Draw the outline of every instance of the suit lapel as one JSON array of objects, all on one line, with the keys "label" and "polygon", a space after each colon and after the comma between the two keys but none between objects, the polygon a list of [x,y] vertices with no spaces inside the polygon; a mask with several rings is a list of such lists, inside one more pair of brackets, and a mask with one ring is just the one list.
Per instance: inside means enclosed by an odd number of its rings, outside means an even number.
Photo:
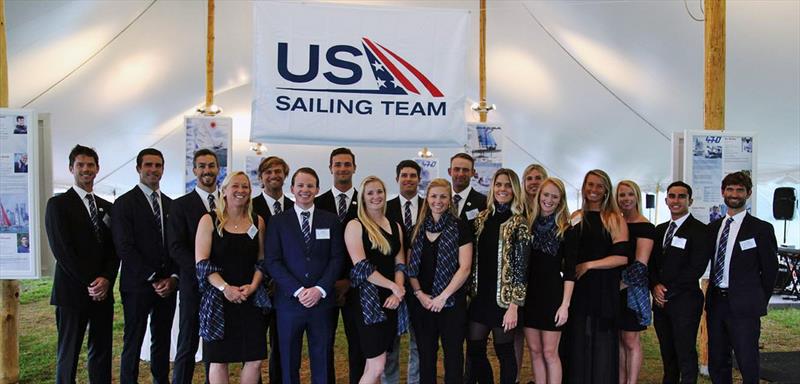
[{"label": "suit lapel", "polygon": [[[80,196],[74,189],[75,188],[71,188],[64,193],[69,199],[70,203],[79,212],[86,228],[93,228],[90,215],[87,209]],[[97,200],[95,200],[95,204],[97,205]]]}]

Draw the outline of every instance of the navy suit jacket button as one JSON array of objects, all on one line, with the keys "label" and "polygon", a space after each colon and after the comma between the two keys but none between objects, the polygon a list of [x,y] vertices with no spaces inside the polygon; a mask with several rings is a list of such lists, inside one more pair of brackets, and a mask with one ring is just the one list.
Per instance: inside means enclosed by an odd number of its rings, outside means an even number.
[{"label": "navy suit jacket button", "polygon": [[307,278],[309,278],[310,274],[309,273],[305,273],[304,277]]}]

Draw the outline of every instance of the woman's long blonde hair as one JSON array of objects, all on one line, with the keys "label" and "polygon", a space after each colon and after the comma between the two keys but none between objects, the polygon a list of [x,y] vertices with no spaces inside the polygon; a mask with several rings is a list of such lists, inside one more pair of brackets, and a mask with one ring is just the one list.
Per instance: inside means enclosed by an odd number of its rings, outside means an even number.
[{"label": "woman's long blonde hair", "polygon": [[447,192],[449,200],[449,206],[446,212],[452,214],[453,216],[457,216],[454,205],[452,203],[452,192],[451,183],[445,179],[441,178],[438,178],[431,180],[427,187],[425,199],[410,239],[410,243],[405,246],[410,249],[419,233],[423,231],[423,225],[429,215],[431,214],[427,199],[430,194],[432,189],[438,187],[445,188]]},{"label": "woman's long blonde hair", "polygon": [[[586,208],[588,202],[584,192],[589,175],[598,176],[602,181],[605,191],[600,208],[600,214],[602,223],[605,229],[610,233],[616,232],[624,222],[619,208],[616,201],[613,185],[609,176],[605,171],[598,169],[588,171],[584,178],[581,189],[582,199],[582,205],[581,214]],[[581,220],[582,226],[585,220]]]},{"label": "woman's long blonde hair", "polygon": [[216,228],[219,235],[223,237],[223,229],[229,218],[226,209],[227,205],[225,193],[233,178],[240,175],[244,177],[250,190],[248,194],[247,208],[246,211],[248,220],[252,220],[252,197],[251,199],[252,188],[249,177],[247,175],[244,171],[234,171],[226,176],[223,181],[220,188],[220,197],[216,206],[215,212],[217,217],[217,223]]},{"label": "woman's long blonde hair", "polygon": [[[370,218],[366,211],[366,185],[373,182],[379,182],[384,192],[384,196],[386,196],[386,190],[385,185],[381,179],[373,175],[371,175],[364,178],[360,184],[360,188],[358,210],[358,218],[367,234],[369,239],[372,244],[372,249],[378,249],[383,255],[388,255],[391,250],[391,246],[388,240],[380,232],[381,228],[375,221]],[[384,198],[382,209],[382,214],[385,215],[386,209],[386,199]],[[392,232],[398,230],[392,227]],[[396,224],[390,222],[391,226]]]},{"label": "woman's long blonde hair", "polygon": [[556,225],[558,229],[557,234],[559,238],[563,238],[564,234],[570,226],[569,219],[570,214],[566,198],[566,190],[562,180],[555,178],[547,178],[542,183],[536,195],[529,219],[530,225],[533,225],[538,217],[541,209],[540,205],[541,193],[543,189],[546,185],[551,184],[558,189],[560,196],[559,203],[554,212]]},{"label": "woman's long blonde hair", "polygon": [[487,199],[487,209],[492,215],[495,211],[494,186],[497,178],[501,175],[506,175],[511,182],[514,196],[511,202],[511,212],[515,215],[524,215],[526,211],[524,200],[525,198],[522,192],[518,176],[513,170],[506,168],[500,168],[495,173],[492,179]]}]

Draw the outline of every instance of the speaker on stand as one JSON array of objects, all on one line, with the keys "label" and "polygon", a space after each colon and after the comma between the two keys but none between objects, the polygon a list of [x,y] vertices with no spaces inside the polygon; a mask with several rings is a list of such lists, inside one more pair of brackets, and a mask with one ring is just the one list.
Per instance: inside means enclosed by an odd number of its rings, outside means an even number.
[{"label": "speaker on stand", "polygon": [[780,187],[775,189],[773,199],[773,215],[776,220],[784,220],[784,233],[783,244],[786,244],[787,228],[787,220],[793,220],[797,200],[796,198],[795,189],[791,187]]},{"label": "speaker on stand", "polygon": [[649,210],[648,213],[649,219],[652,223],[652,209],[655,208],[655,200],[656,196],[652,194],[647,193],[645,196],[645,208]]}]

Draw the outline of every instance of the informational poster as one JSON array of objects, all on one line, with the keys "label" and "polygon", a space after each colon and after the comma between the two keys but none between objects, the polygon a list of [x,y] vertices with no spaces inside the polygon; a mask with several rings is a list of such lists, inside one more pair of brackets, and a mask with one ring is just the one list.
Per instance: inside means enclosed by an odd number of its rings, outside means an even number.
[{"label": "informational poster", "polygon": [[35,171],[38,164],[35,156],[38,143],[37,135],[38,129],[35,111],[28,109],[12,109],[0,108],[0,279],[31,279],[38,278],[40,274],[40,251],[37,247],[40,234],[38,221],[38,182]]},{"label": "informational poster", "polygon": [[262,187],[260,177],[258,173],[258,168],[262,160],[266,156],[246,156],[245,165],[245,170],[251,183],[251,187],[252,191],[251,196],[255,197],[262,192]]},{"label": "informational poster", "polygon": [[335,4],[311,4],[255,1],[254,6],[253,89],[251,142],[360,145],[451,146],[464,144],[464,109],[466,102],[467,52],[471,35],[469,11],[463,9],[397,8]]},{"label": "informational poster", "polygon": [[194,189],[196,185],[196,178],[193,173],[193,157],[195,152],[200,149],[206,148],[215,152],[219,161],[219,167],[218,184],[221,184],[228,172],[228,165],[231,161],[232,153],[231,147],[232,125],[232,118],[225,117],[187,116],[185,119],[186,137],[185,178],[185,191],[188,192]]},{"label": "informational poster", "polygon": [[423,158],[420,157],[412,159],[419,164],[421,168],[420,175],[420,180],[418,188],[418,194],[421,196],[426,196],[427,187],[432,180],[439,177],[439,159],[435,158]]},{"label": "informational poster", "polygon": [[471,186],[476,190],[484,194],[488,193],[490,185],[495,172],[502,167],[502,128],[496,124],[478,123],[471,123],[467,125],[467,152],[474,158],[476,173],[471,182]]},{"label": "informational poster", "polygon": [[721,181],[729,173],[740,171],[747,173],[753,181],[753,193],[747,204],[747,210],[754,214],[756,195],[756,172],[755,168],[756,160],[755,133],[728,133],[709,131],[685,131],[684,136],[684,153],[683,170],[684,180],[692,186],[693,192],[693,204],[690,210],[693,216],[706,223],[722,218],[726,213],[727,209],[721,194]]}]

